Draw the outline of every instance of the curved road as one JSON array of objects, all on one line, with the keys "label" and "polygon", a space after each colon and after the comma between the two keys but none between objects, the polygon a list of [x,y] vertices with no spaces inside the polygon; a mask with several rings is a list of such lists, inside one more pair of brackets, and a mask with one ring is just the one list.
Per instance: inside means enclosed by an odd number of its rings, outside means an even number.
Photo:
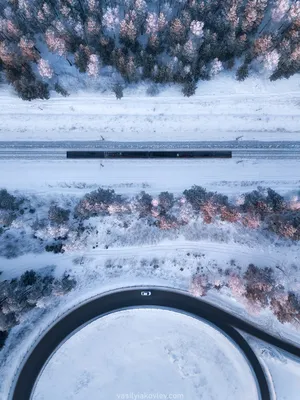
[{"label": "curved road", "polygon": [[[262,400],[271,400],[267,381],[263,369],[253,351],[245,339],[239,334],[235,328],[239,329],[299,357],[300,357],[300,349],[292,344],[285,342],[266,333],[246,322],[220,309],[197,298],[191,296],[184,292],[170,290],[163,288],[155,288],[135,287],[107,293],[90,300],[67,313],[48,330],[22,364],[18,375],[13,383],[9,400],[29,400],[36,381],[47,360],[55,350],[70,334],[83,325],[96,318],[111,312],[130,307],[149,306],[158,306],[170,308],[178,311],[185,312],[204,319],[215,325],[231,337],[242,350],[248,359],[257,378]],[[151,297],[141,296],[141,291],[151,291]]]}]

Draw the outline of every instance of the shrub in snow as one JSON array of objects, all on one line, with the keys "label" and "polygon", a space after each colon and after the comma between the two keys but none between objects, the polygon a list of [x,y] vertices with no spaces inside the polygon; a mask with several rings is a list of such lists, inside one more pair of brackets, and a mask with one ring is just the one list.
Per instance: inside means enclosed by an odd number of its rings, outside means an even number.
[{"label": "shrub in snow", "polygon": [[151,84],[147,89],[146,93],[150,96],[153,97],[158,95],[159,93],[159,89],[157,84]]},{"label": "shrub in snow", "polygon": [[159,206],[162,212],[165,213],[169,211],[173,206],[175,201],[174,200],[174,196],[173,194],[166,191],[167,192],[162,192],[159,194],[158,201]]},{"label": "shrub in snow", "polygon": [[32,100],[40,98],[41,99],[49,99],[50,95],[49,91],[48,84],[36,80],[32,80],[25,78],[27,77],[21,77],[20,79],[14,82],[14,87],[20,98],[24,100]]},{"label": "shrub in snow", "polygon": [[54,254],[63,253],[64,253],[63,243],[53,243],[55,244],[47,245],[45,247],[45,251],[49,252],[53,252]]},{"label": "shrub in snow", "polygon": [[198,296],[205,296],[210,288],[207,277],[204,275],[197,274],[192,277],[192,281],[190,286],[190,290],[193,295]]},{"label": "shrub in snow", "polygon": [[152,196],[143,191],[136,197],[135,207],[140,214],[140,216],[145,216],[150,214],[153,205],[152,204],[153,199]]},{"label": "shrub in snow", "polygon": [[296,323],[299,327],[300,319],[300,299],[298,295],[289,291],[288,293],[281,293],[277,295],[271,299],[270,307],[272,311],[281,323],[287,323],[285,322]]},{"label": "shrub in snow", "polygon": [[244,197],[244,202],[241,206],[242,210],[247,212],[260,214],[263,215],[265,214],[269,211],[268,206],[266,202],[266,198],[262,190],[255,190],[253,191],[245,194]]},{"label": "shrub in snow", "polygon": [[194,209],[199,210],[201,205],[206,201],[207,197],[207,190],[202,187],[194,185],[191,189],[186,189],[183,193],[187,200],[190,202]]},{"label": "shrub in snow", "polygon": [[22,276],[21,275],[20,282],[21,287],[22,285],[26,287],[28,286],[32,286],[37,280],[37,274],[35,271],[31,270],[30,271],[26,271]]},{"label": "shrub in snow", "polygon": [[261,225],[261,219],[259,215],[251,213],[249,213],[243,217],[242,220],[243,225],[251,229],[256,229],[260,227]]},{"label": "shrub in snow", "polygon": [[164,214],[158,216],[157,225],[160,229],[165,230],[175,229],[179,227],[179,223],[175,217],[170,215]]},{"label": "shrub in snow", "polygon": [[256,306],[262,307],[266,307],[269,303],[271,298],[274,293],[275,289],[275,280],[273,274],[273,270],[270,268],[259,268],[251,263],[244,275],[245,285],[245,296],[248,301]]},{"label": "shrub in snow", "polygon": [[197,87],[197,85],[195,81],[193,80],[189,80],[183,84],[182,92],[185,97],[189,97],[195,94]]},{"label": "shrub in snow", "polygon": [[56,83],[54,88],[56,92],[60,94],[64,97],[70,96],[69,95],[69,93],[58,83]]},{"label": "shrub in snow", "polygon": [[2,224],[3,228],[10,226],[15,218],[16,218],[16,214],[12,211],[11,211],[0,209],[0,227]]},{"label": "shrub in snow", "polygon": [[119,195],[116,195],[114,190],[109,189],[105,189],[99,188],[99,189],[90,193],[86,194],[76,207],[74,213],[75,217],[88,218],[102,214],[108,214],[108,208],[113,204],[123,203],[123,198]]},{"label": "shrub in snow", "polygon": [[201,206],[203,206],[205,202],[210,201],[219,206],[227,206],[228,204],[228,197],[220,194],[211,192],[207,192],[204,188],[200,186],[194,185],[191,189],[185,190],[183,193],[187,200],[188,201],[190,202],[194,209],[199,210]]},{"label": "shrub in snow", "polygon": [[12,210],[10,211],[16,210],[18,209],[22,201],[18,199],[7,191],[6,189],[0,189],[0,209],[5,210]]},{"label": "shrub in snow", "polygon": [[63,224],[67,222],[68,222],[70,214],[70,210],[67,210],[59,207],[55,205],[51,205],[48,212],[48,217],[51,223],[59,225]]},{"label": "shrub in snow", "polygon": [[[0,350],[3,347],[8,335],[8,332],[6,331],[1,331],[1,328],[0,330]],[[1,320],[1,316],[0,318]],[[0,323],[1,325],[1,321]]]},{"label": "shrub in snow", "polygon": [[248,64],[245,63],[237,69],[236,75],[236,79],[239,81],[243,81],[248,77],[249,73],[249,68]]},{"label": "shrub in snow", "polygon": [[268,206],[273,212],[277,212],[282,211],[286,208],[286,204],[283,197],[273,190],[274,189],[269,188],[268,187],[267,192],[266,202]]},{"label": "shrub in snow", "polygon": [[239,221],[241,217],[240,213],[234,207],[226,206],[222,206],[221,209],[221,219],[222,221],[226,221],[232,223]]},{"label": "shrub in snow", "polygon": [[113,86],[113,91],[115,94],[117,99],[121,99],[123,96],[123,86],[120,84],[118,83]]},{"label": "shrub in snow", "polygon": [[200,208],[201,212],[203,216],[203,219],[205,223],[212,223],[216,216],[218,211],[218,206],[210,199],[202,204]]},{"label": "shrub in snow", "polygon": [[300,240],[300,210],[288,210],[290,211],[285,211],[281,213],[272,214],[267,217],[266,221],[266,225],[268,229],[283,237],[295,240]]},{"label": "shrub in snow", "polygon": [[232,292],[234,296],[238,298],[242,298],[245,294],[246,290],[245,285],[245,283],[241,276],[240,276],[236,273],[231,273],[228,280],[228,285]]},{"label": "shrub in snow", "polygon": [[[2,310],[0,310],[0,333],[9,331],[12,327],[16,325],[17,322],[15,317],[14,313],[4,314]],[[0,350],[3,345],[4,343],[4,341],[3,340],[2,346],[0,345]],[[2,338],[4,336],[3,334]],[[6,337],[5,338],[6,340]]]},{"label": "shrub in snow", "polygon": [[241,206],[242,210],[243,210],[252,214],[259,214],[263,218],[268,214],[284,210],[286,206],[283,197],[281,196],[272,189],[268,188],[267,191],[267,196],[264,191],[260,189],[259,190],[255,190],[244,195],[244,201]]}]

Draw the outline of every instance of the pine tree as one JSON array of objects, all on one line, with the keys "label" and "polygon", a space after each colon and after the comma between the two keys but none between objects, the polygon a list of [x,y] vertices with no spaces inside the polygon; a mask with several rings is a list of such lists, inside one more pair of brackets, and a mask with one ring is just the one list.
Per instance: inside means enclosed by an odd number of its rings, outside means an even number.
[{"label": "pine tree", "polygon": [[116,83],[118,84],[115,84],[113,88],[113,92],[115,93],[117,99],[121,99],[123,96],[123,87],[120,83]]},{"label": "pine tree", "polygon": [[243,65],[238,68],[236,75],[236,79],[239,81],[243,81],[248,77],[249,73],[249,69],[248,64],[244,63]]},{"label": "pine tree", "polygon": [[195,92],[197,88],[196,82],[193,80],[189,80],[189,81],[185,83],[182,89],[182,92],[185,97],[189,97],[195,94]]}]

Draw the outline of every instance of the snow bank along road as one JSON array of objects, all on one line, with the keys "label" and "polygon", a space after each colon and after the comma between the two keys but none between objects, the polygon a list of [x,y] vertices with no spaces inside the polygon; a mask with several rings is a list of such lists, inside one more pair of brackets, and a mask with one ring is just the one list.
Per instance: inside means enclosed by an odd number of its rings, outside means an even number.
[{"label": "snow bank along road", "polygon": [[211,142],[119,142],[101,141],[97,141],[55,141],[51,142],[45,141],[11,141],[0,141],[0,159],[6,160],[15,159],[21,159],[30,160],[34,159],[45,160],[59,160],[66,159],[66,152],[69,150],[73,151],[118,150],[161,150],[215,150],[232,151],[232,157],[239,159],[300,159],[300,141],[290,142],[277,142],[241,141],[237,140],[233,141]]},{"label": "snow bank along road", "polygon": [[[174,291],[165,288],[135,287],[110,292],[89,300],[64,315],[50,327],[28,356],[23,361],[12,385],[9,400],[25,400],[30,399],[36,381],[43,367],[51,355],[60,344],[76,330],[94,319],[112,312],[130,307],[166,307],[176,311],[189,313],[194,316],[200,317],[215,325],[218,329],[222,331],[236,343],[247,358],[255,374],[262,400],[267,400],[271,398],[267,380],[263,370],[257,358],[245,339],[238,332],[236,328],[300,357],[300,349],[293,344],[285,342],[266,333],[246,322],[214,306],[180,291]],[[146,297],[140,294],[145,291],[152,294]]]},{"label": "snow bank along road", "polygon": [[[180,86],[165,86],[160,94],[155,97],[146,96],[146,85],[134,85],[124,91],[124,96],[121,101],[117,100],[113,93],[87,92],[72,93],[66,98],[52,93],[49,100],[22,101],[8,88],[1,86],[0,103],[0,140],[82,140],[99,140],[103,135],[106,140],[142,141],[149,140],[206,140],[210,141],[233,140],[239,136],[243,136],[243,140],[260,140],[264,141],[279,140],[300,140],[300,96],[298,75],[274,82],[260,77],[250,77],[243,82],[238,82],[227,71],[209,81],[201,81],[195,95],[189,98],[183,97]],[[75,75],[66,80],[77,86]]]}]

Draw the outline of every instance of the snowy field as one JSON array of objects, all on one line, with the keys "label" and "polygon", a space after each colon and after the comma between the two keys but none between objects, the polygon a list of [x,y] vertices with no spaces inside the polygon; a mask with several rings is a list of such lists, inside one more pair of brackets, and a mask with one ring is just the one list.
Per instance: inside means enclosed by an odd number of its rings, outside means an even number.
[{"label": "snowy field", "polygon": [[296,75],[287,80],[272,82],[256,77],[252,77],[240,83],[227,73],[222,73],[211,81],[199,83],[196,95],[190,98],[183,98],[179,86],[164,87],[157,97],[146,96],[146,85],[126,89],[122,100],[116,100],[112,93],[78,92],[66,98],[59,97],[55,92],[47,101],[38,100],[27,102],[18,99],[10,89],[0,88],[0,140],[100,140],[102,135],[106,140],[124,141],[201,140],[234,140],[239,136],[243,140],[300,140],[300,90],[299,77]]},{"label": "snowy field", "polygon": [[270,387],[271,391],[272,399],[277,400],[298,400],[300,391],[300,360],[295,357],[291,356],[275,347],[267,344],[249,335],[240,332],[245,338],[251,346],[263,367],[269,382],[271,383]]},{"label": "snowy field", "polygon": [[119,193],[134,194],[141,190],[145,190],[154,194],[167,190],[176,193],[190,187],[195,184],[204,186],[210,190],[217,191],[227,194],[232,194],[253,189],[259,186],[270,186],[279,191],[286,192],[298,190],[300,182],[300,160],[244,160],[240,162],[234,159],[226,160],[102,160],[93,160],[27,161],[23,160],[11,161],[0,160],[0,167],[1,171],[0,186],[12,190],[17,190],[42,194],[58,193],[71,194],[81,194],[101,186],[113,188]]},{"label": "snowy field", "polygon": [[[49,400],[56,398],[63,400],[77,400],[96,399],[96,392],[102,398],[113,400],[131,398],[125,396],[131,394],[137,396],[142,394],[167,396],[157,398],[191,400],[201,399],[210,400],[241,400],[258,400],[256,382],[247,361],[234,344],[224,335],[206,323],[188,316],[165,310],[139,309],[122,311],[100,318],[79,331],[60,347],[48,363],[37,384],[33,400]],[[66,379],[65,371],[70,371]]]}]

